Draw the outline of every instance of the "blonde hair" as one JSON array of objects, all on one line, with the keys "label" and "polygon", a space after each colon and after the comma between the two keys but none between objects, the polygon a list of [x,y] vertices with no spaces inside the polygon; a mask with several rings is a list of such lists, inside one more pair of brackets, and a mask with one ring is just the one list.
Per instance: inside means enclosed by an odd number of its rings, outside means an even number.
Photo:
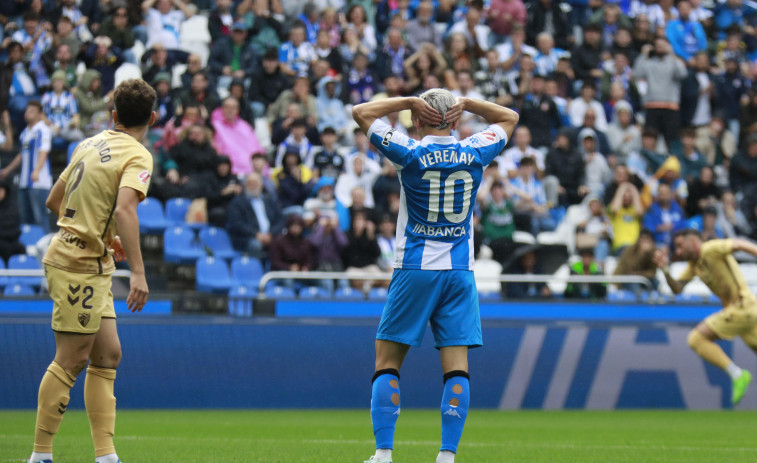
[{"label": "blonde hair", "polygon": [[448,128],[449,124],[444,118],[447,112],[456,102],[456,100],[452,93],[445,89],[437,88],[428,90],[420,95],[419,97],[428,103],[433,108],[437,110],[443,117],[443,121],[438,125],[432,128],[439,130],[442,130]]}]

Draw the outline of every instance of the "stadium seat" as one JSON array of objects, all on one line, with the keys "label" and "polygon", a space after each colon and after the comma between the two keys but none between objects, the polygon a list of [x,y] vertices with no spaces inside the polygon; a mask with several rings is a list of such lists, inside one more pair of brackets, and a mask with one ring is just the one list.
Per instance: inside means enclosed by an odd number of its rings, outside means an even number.
[{"label": "stadium seat", "polygon": [[[0,288],[7,286],[9,281],[8,277],[4,276],[0,276]],[[4,261],[1,257],[0,260],[0,270],[6,270],[6,266]]]},{"label": "stadium seat", "polygon": [[242,285],[233,285],[229,291],[228,296],[228,306],[229,314],[233,316],[252,316],[252,299],[256,298],[258,294],[258,289],[255,287],[250,287]]},{"label": "stadium seat", "polygon": [[351,287],[343,287],[345,288],[340,288],[335,291],[334,296],[337,299],[347,299],[345,300],[354,299],[364,299],[364,295],[362,292]]},{"label": "stadium seat", "polygon": [[265,293],[266,297],[278,299],[283,298],[295,298],[295,293],[293,289],[287,287],[279,286],[274,286],[268,287],[267,285]]},{"label": "stadium seat", "polygon": [[186,222],[186,216],[191,200],[184,198],[173,198],[166,201],[165,208],[165,216],[171,225],[172,226],[190,226]]},{"label": "stadium seat", "polygon": [[309,286],[311,287],[306,287],[299,291],[299,299],[327,299],[331,298],[331,292],[325,288],[316,286]]},{"label": "stadium seat", "polygon": [[530,233],[523,231],[517,230],[513,232],[513,236],[512,238],[515,243],[531,244],[535,244],[536,240],[534,236]]},{"label": "stadium seat", "polygon": [[616,290],[618,291],[609,292],[607,298],[608,302],[637,302],[637,296],[633,292],[624,290]]},{"label": "stadium seat", "polygon": [[136,64],[125,62],[118,67],[115,72],[114,82],[116,87],[122,82],[126,80],[134,78],[138,79],[142,79],[142,73],[140,67]]},{"label": "stadium seat", "polygon": [[159,234],[164,232],[170,225],[165,216],[162,204],[155,198],[147,197],[138,205],[137,210],[139,221],[140,233],[147,234]]},{"label": "stadium seat", "polygon": [[182,263],[184,264],[196,262],[199,258],[204,257],[206,254],[199,242],[195,237],[193,231],[186,227],[170,227],[164,233],[164,261],[172,263]]},{"label": "stadium seat", "polygon": [[682,293],[674,296],[674,302],[679,303],[700,303],[704,302],[703,297],[698,294]]},{"label": "stadium seat", "polygon": [[222,259],[209,256],[205,256],[197,260],[196,273],[196,288],[198,292],[227,294],[232,286],[232,282],[226,262]]},{"label": "stadium seat", "polygon": [[80,142],[76,141],[75,141],[68,144],[67,153],[67,164],[70,163],[73,154],[75,150]]},{"label": "stadium seat", "polygon": [[386,288],[374,288],[372,289],[371,289],[368,295],[368,299],[371,300],[385,300],[387,297],[388,292]]},{"label": "stadium seat", "polygon": [[244,256],[235,258],[231,261],[231,273],[232,279],[235,285],[238,285],[257,288],[264,273],[263,266],[259,259]]},{"label": "stadium seat", "polygon": [[208,248],[213,256],[220,259],[232,259],[239,256],[239,252],[233,249],[230,239],[227,232],[224,229],[216,227],[207,227],[200,230],[199,235],[200,240],[204,246]]},{"label": "stadium seat", "polygon": [[479,302],[498,302],[502,299],[499,291],[478,291]]},{"label": "stadium seat", "polygon": [[[8,270],[40,270],[41,268],[39,262],[32,257],[20,254],[11,256],[8,262]],[[21,276],[13,276],[8,278],[8,285],[27,285],[37,288],[41,286],[42,282],[42,277]]]},{"label": "stadium seat", "polygon": [[188,52],[198,54],[202,59],[203,66],[207,64],[210,50],[209,47],[211,40],[210,34],[208,28],[208,18],[202,15],[195,15],[189,19],[182,22],[180,29],[179,41],[181,49]]},{"label": "stadium seat", "polygon": [[3,292],[4,296],[18,297],[25,296],[32,296],[36,295],[36,292],[32,286],[20,284],[15,284],[6,286]]},{"label": "stadium seat", "polygon": [[45,236],[45,233],[41,226],[30,224],[22,224],[21,227],[21,234],[19,240],[24,246],[28,246],[35,245],[41,238]]}]

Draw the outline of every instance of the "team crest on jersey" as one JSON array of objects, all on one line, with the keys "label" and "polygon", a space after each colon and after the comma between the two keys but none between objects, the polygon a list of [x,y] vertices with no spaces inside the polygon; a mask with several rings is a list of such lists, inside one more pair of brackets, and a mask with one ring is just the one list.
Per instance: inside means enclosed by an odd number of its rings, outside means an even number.
[{"label": "team crest on jersey", "polygon": [[139,179],[142,184],[146,185],[148,182],[151,176],[150,172],[146,170],[143,170],[138,176]]},{"label": "team crest on jersey", "polygon": [[78,316],[78,320],[82,327],[86,327],[86,326],[90,320],[90,314],[88,313],[79,313]]},{"label": "team crest on jersey", "polygon": [[384,146],[388,147],[393,136],[394,135],[395,129],[390,129],[386,134],[383,139],[381,143]]}]

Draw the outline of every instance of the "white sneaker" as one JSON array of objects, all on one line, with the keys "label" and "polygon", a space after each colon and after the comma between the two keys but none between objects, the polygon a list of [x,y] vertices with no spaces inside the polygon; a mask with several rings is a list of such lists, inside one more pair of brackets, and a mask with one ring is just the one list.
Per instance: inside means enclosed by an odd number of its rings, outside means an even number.
[{"label": "white sneaker", "polygon": [[375,455],[373,455],[366,461],[363,462],[366,463],[392,463],[392,460],[390,459],[377,459]]}]

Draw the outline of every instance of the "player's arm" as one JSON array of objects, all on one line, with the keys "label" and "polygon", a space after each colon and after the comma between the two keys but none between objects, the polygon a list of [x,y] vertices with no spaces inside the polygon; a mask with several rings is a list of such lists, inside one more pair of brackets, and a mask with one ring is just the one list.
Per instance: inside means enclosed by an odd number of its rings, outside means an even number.
[{"label": "player's arm", "polygon": [[60,212],[60,207],[65,194],[66,182],[59,178],[55,183],[51,189],[45,204],[48,209],[49,209],[57,218]]},{"label": "player's arm", "polygon": [[114,215],[122,247],[131,268],[130,291],[127,300],[128,309],[133,312],[142,310],[147,300],[149,291],[146,280],[145,271],[140,248],[139,237],[139,222],[137,214],[137,206],[141,200],[140,193],[131,187],[121,187],[118,193]]},{"label": "player's arm", "polygon": [[445,116],[445,120],[452,122],[457,121],[465,111],[475,114],[483,118],[491,125],[499,125],[506,133],[509,140],[519,120],[519,114],[510,109],[491,102],[480,100],[461,97],[457,99],[457,103],[451,107]]},{"label": "player's arm", "polygon": [[417,97],[403,97],[399,98],[389,98],[365,103],[354,106],[352,113],[354,119],[364,133],[368,134],[369,129],[375,120],[380,119],[391,113],[406,110],[410,110],[425,123],[433,126],[437,126],[443,122],[443,118],[441,114],[422,99]]},{"label": "player's arm", "polygon": [[688,280],[680,280],[673,277],[669,271],[669,260],[666,252],[658,249],[654,254],[653,260],[657,267],[661,269],[668,285],[674,294],[680,294],[685,286],[688,282]]},{"label": "player's arm", "polygon": [[732,249],[734,252],[739,251],[744,251],[757,257],[757,245],[749,241],[742,239],[736,238],[732,240]]}]

